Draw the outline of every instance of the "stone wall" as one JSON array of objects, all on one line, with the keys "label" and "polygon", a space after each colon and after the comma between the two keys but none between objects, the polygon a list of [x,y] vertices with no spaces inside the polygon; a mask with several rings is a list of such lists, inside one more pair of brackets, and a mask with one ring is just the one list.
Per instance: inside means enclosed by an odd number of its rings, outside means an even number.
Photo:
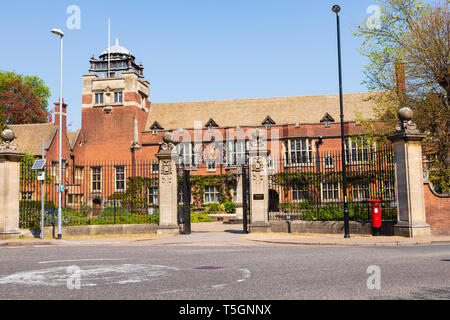
[{"label": "stone wall", "polygon": [[427,223],[430,225],[432,235],[450,235],[450,196],[447,196],[436,194],[429,183],[425,183],[424,188],[425,206]]},{"label": "stone wall", "polygon": [[[65,236],[74,236],[97,235],[115,235],[138,234],[156,234],[157,232],[158,225],[154,224],[130,224],[128,225],[104,225],[82,226],[70,226],[62,227],[62,234]],[[39,227],[38,229],[24,230],[22,231],[22,235],[26,236],[30,236],[39,237],[40,231]],[[46,238],[51,236],[55,237],[57,232],[56,228],[50,227],[45,227],[44,232]]]},{"label": "stone wall", "polygon": [[[270,221],[271,232],[301,233],[333,234],[344,234],[344,221],[302,221],[299,220],[295,221]],[[350,221],[349,225],[350,229],[350,234],[365,234],[369,235],[372,234],[372,228],[370,223]],[[390,236],[394,235],[394,226],[395,222],[389,221],[382,221],[382,236]]]}]

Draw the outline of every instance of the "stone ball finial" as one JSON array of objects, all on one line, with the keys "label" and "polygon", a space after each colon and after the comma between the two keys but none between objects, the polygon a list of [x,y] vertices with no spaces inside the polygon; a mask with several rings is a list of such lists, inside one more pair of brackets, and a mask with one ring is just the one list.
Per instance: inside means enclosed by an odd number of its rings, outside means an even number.
[{"label": "stone ball finial", "polygon": [[413,112],[410,108],[406,107],[402,108],[398,111],[398,117],[400,121],[406,121],[406,122],[411,120],[413,116]]},{"label": "stone ball finial", "polygon": [[171,143],[173,143],[174,139],[174,135],[170,132],[165,132],[167,133],[164,133],[163,137],[163,141],[168,144]]},{"label": "stone ball finial", "polygon": [[10,129],[6,129],[2,132],[1,136],[3,141],[8,143],[12,142],[15,138],[15,136],[14,132]]}]

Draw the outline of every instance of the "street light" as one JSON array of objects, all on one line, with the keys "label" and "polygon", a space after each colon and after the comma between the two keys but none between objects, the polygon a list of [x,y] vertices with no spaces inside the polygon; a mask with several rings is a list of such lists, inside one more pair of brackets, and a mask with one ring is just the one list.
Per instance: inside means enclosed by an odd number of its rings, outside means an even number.
[{"label": "street light", "polygon": [[344,231],[345,233],[344,238],[350,238],[349,229],[349,216],[347,198],[347,191],[346,172],[345,149],[344,124],[343,100],[342,81],[342,74],[341,53],[340,32],[340,28],[339,13],[341,9],[339,5],[334,5],[331,10],[336,14],[337,24],[337,34],[338,56],[339,82],[339,90],[340,110],[341,132],[341,145],[342,167],[344,203]]},{"label": "street light", "polygon": [[61,205],[62,203],[62,192],[61,188],[62,176],[62,119],[63,103],[62,101],[63,91],[63,43],[64,33],[59,29],[52,29],[51,32],[56,35],[60,37],[60,85],[59,108],[59,165],[58,188],[58,234],[57,238],[61,240],[61,233],[62,211]]}]

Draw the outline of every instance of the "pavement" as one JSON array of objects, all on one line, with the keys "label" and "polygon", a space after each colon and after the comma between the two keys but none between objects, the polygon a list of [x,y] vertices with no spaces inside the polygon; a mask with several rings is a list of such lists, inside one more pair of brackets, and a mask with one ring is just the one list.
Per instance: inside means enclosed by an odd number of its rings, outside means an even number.
[{"label": "pavement", "polygon": [[245,234],[242,230],[242,225],[224,224],[220,222],[210,222],[208,223],[192,223],[192,233],[188,235],[160,235],[150,234],[128,235],[79,236],[63,237],[60,241],[49,237],[43,240],[30,238],[14,240],[0,240],[0,246],[99,246],[103,245],[126,246],[220,246],[275,246],[279,245],[322,246],[412,246],[435,245],[450,245],[450,236],[435,236],[416,238],[409,238],[394,236],[382,236],[376,237],[368,235],[351,235],[350,239],[345,239],[343,235],[329,234],[300,234],[278,233],[257,233]]}]

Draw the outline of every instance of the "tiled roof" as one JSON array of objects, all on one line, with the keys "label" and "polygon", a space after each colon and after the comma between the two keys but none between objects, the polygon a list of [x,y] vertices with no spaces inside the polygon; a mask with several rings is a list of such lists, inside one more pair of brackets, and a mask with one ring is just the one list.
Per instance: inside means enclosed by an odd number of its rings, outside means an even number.
[{"label": "tiled roof", "polygon": [[[210,118],[222,127],[249,126],[259,126],[269,116],[277,125],[301,123],[319,123],[325,113],[336,119],[340,119],[339,95],[318,95],[311,96],[267,98],[212,101],[167,103],[153,103],[147,120],[146,131],[156,121],[166,130],[182,128],[190,129],[194,127],[194,122],[199,121],[202,127]],[[344,121],[356,121],[357,112],[366,117],[371,117],[373,113],[374,102],[366,100],[374,93],[353,93],[344,95]]]},{"label": "tiled roof", "polygon": [[42,155],[42,139],[46,140],[45,141],[45,148],[49,148],[48,147],[57,131],[57,127],[52,123],[40,123],[38,124],[30,124],[14,125],[10,125],[7,127],[14,131],[16,138],[14,141],[18,147],[18,151],[26,153],[30,153],[34,155]]},{"label": "tiled roof", "polygon": [[76,142],[78,136],[81,130],[82,129],[79,129],[75,132],[67,132],[67,140],[68,138],[70,148],[73,149]]},{"label": "tiled roof", "polygon": [[[48,149],[57,132],[58,126],[56,126],[52,123],[40,123],[38,124],[31,124],[11,125],[7,126],[14,131],[16,138],[14,141],[17,145],[20,152],[29,153],[36,155],[42,155],[42,139],[44,139],[44,145],[45,149]],[[68,132],[66,137],[68,140],[70,148],[73,149],[75,143],[77,138],[80,133],[81,129],[79,129],[75,132]]]}]

